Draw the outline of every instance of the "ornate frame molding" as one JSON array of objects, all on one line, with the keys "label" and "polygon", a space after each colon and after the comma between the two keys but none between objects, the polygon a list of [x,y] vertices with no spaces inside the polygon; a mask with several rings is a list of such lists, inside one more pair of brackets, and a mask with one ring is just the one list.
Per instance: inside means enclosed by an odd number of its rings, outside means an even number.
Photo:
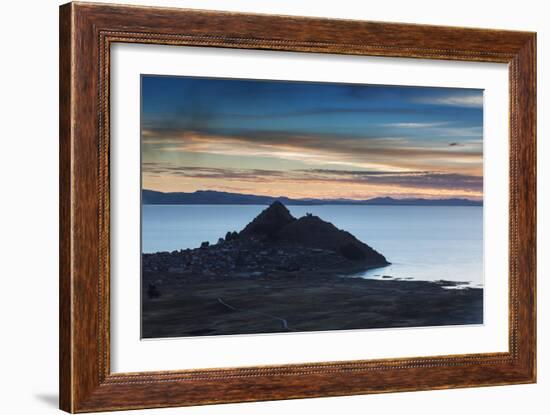
[{"label": "ornate frame molding", "polygon": [[[60,296],[60,407],[68,412],[78,412],[324,396],[535,382],[535,367],[535,236],[536,66],[536,37],[533,33],[259,15],[78,3],[70,3],[60,8]],[[136,373],[110,373],[109,298],[110,231],[109,166],[109,93],[110,45],[115,42],[253,49],[509,63],[510,69],[510,234],[509,352],[415,358],[309,363],[290,365]]]}]

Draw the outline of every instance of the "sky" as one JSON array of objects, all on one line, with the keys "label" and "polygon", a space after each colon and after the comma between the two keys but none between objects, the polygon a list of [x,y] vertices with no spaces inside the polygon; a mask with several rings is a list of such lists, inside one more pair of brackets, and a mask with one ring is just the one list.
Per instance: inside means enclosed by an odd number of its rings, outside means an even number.
[{"label": "sky", "polygon": [[207,190],[297,198],[348,199],[367,199],[375,197],[467,198],[482,200],[483,91],[478,89],[443,88],[209,78],[142,75],[141,96],[142,188],[165,192],[189,192]]}]

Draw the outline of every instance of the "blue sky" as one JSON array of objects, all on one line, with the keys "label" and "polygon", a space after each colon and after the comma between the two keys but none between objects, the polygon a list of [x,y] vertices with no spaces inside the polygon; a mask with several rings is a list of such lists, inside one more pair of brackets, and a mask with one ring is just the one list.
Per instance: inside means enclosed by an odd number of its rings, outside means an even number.
[{"label": "blue sky", "polygon": [[480,199],[482,195],[483,90],[346,84],[158,76],[142,76],[142,151],[144,188],[166,191],[218,190],[294,197],[365,198],[380,196],[409,197],[466,197]]}]

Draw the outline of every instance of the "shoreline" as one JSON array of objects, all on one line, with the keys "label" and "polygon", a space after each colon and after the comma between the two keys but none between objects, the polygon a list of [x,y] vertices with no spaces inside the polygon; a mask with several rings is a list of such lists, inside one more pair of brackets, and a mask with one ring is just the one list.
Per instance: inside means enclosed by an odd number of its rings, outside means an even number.
[{"label": "shoreline", "polygon": [[[447,289],[462,283],[451,281],[432,281],[381,279],[365,279],[356,277],[328,275],[276,275],[255,277],[209,278],[187,278],[165,273],[144,273],[142,284],[142,338],[156,338],[316,331],[447,326],[483,323],[483,288]],[[158,298],[148,298],[149,283],[157,283]]]},{"label": "shoreline", "polygon": [[441,281],[396,280],[387,275],[378,280],[352,277],[369,270],[382,269],[391,265],[385,256],[349,232],[307,211],[295,217],[280,201],[275,201],[239,231],[229,230],[214,244],[204,240],[198,248],[142,255],[142,336],[146,338],[314,331],[477,324],[483,323],[483,290],[472,288],[457,289],[463,282]]}]

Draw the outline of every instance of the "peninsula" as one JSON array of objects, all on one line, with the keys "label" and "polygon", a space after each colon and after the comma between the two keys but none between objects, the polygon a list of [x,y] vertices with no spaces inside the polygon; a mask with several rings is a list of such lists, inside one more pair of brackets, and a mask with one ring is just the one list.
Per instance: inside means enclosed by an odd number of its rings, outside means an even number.
[{"label": "peninsula", "polygon": [[444,281],[436,282],[397,280],[387,276],[382,280],[369,280],[353,276],[370,269],[387,266],[389,262],[383,255],[351,234],[310,213],[296,219],[281,202],[275,201],[240,231],[229,231],[214,244],[204,242],[198,248],[142,255],[142,334],[144,338],[229,334],[427,326],[482,323],[483,291],[477,288],[455,289],[460,283]]},{"label": "peninsula", "polygon": [[292,216],[288,210],[282,203],[276,201],[263,211],[240,232],[229,232],[212,245],[205,241],[199,248],[176,251],[168,253],[144,254],[142,262],[144,272],[163,272],[176,273],[184,277],[193,279],[247,277],[284,275],[290,273],[309,273],[334,275],[355,273],[389,264],[385,257],[347,232],[340,229],[316,216],[308,214],[298,219]]}]

